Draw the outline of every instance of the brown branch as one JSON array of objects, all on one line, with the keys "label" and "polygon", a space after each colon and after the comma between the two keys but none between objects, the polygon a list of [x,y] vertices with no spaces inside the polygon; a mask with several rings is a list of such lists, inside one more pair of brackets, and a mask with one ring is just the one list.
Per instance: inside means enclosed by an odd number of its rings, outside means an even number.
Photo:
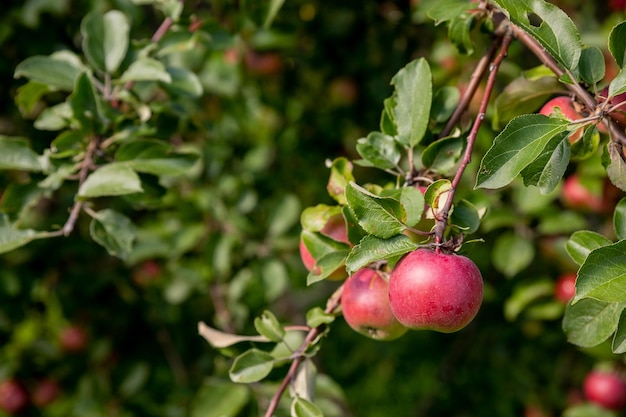
[{"label": "brown branch", "polygon": [[506,57],[509,46],[512,40],[512,36],[511,32],[507,30],[503,37],[499,52],[493,61],[489,66],[489,74],[485,89],[485,93],[482,98],[479,110],[467,139],[467,144],[464,155],[458,170],[453,179],[449,193],[445,204],[441,212],[437,215],[435,227],[436,250],[439,251],[443,241],[443,237],[448,221],[449,212],[452,206],[455,191],[459,184],[466,167],[470,162],[473,149],[478,132],[484,119],[491,94],[495,85],[498,70],[502,61]]},{"label": "brown branch", "polygon": [[[326,327],[325,323],[311,329],[306,336],[300,347],[296,350],[292,356],[294,358],[286,375],[271,400],[267,410],[264,415],[266,417],[271,417],[274,413],[284,392],[295,377],[299,366],[305,358],[305,354],[304,353],[311,343],[319,336],[320,336]],[[336,312],[340,305],[342,290],[343,292],[343,284],[332,294],[328,300],[324,312],[327,314],[331,314]]]}]

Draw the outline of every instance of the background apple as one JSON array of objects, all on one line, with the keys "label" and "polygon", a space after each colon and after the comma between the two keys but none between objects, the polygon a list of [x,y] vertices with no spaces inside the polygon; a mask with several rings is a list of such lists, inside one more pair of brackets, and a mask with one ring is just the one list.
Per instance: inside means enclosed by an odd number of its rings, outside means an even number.
[{"label": "background apple", "polygon": [[350,327],[359,333],[376,340],[394,340],[405,334],[408,329],[401,325],[394,316],[391,311],[388,298],[388,283],[378,271],[369,268],[365,268],[358,271],[347,279],[344,285],[341,302],[344,318]]},{"label": "background apple", "polygon": [[[583,118],[583,116],[574,108],[574,103],[570,97],[566,96],[560,96],[553,98],[544,104],[538,113],[549,116],[555,113],[558,107],[560,110],[567,119],[573,121]],[[581,138],[585,128],[580,128],[573,133],[569,138],[571,143],[575,142]]]},{"label": "background apple", "polygon": [[613,371],[593,370],[585,377],[583,384],[583,391],[586,398],[591,401],[605,408],[613,410],[620,410],[626,408],[626,381],[617,373]]},{"label": "background apple", "polygon": [[575,273],[568,272],[563,274],[559,276],[555,284],[554,294],[556,299],[564,303],[568,303],[574,297],[576,288],[575,287],[576,277]]},{"label": "background apple", "polygon": [[401,324],[412,329],[427,329],[447,333],[458,331],[466,326],[476,316],[482,302],[483,292],[483,284],[481,272],[469,258],[454,254],[437,253],[427,249],[418,249],[403,257],[391,273],[389,283],[389,299],[392,312]]},{"label": "background apple", "polygon": [[87,345],[88,340],[86,332],[81,326],[77,325],[70,325],[62,329],[59,335],[59,339],[61,347],[64,351],[74,353],[79,352],[85,349]]},{"label": "background apple", "polygon": [[50,404],[59,396],[60,392],[60,387],[57,381],[53,379],[49,378],[45,378],[39,381],[38,381],[33,390],[31,395],[33,404],[41,408],[46,406]]},{"label": "background apple", "polygon": [[564,179],[561,195],[561,198],[564,205],[569,208],[595,212],[600,212],[604,206],[602,196],[594,194],[590,189],[583,185],[578,174],[573,174]]},{"label": "background apple", "polygon": [[28,403],[28,396],[26,391],[22,385],[17,381],[13,379],[11,379],[0,382],[0,409],[8,413],[14,414],[25,408]]},{"label": "background apple", "polygon": [[[343,215],[337,214],[328,219],[325,225],[320,232],[320,233],[337,241],[342,243],[351,244],[348,238],[346,225]],[[312,271],[315,267],[316,261],[302,239],[300,239],[299,246],[300,257],[307,270]],[[346,278],[347,274],[345,268],[339,268],[330,275],[327,279],[336,280],[340,280]]]}]

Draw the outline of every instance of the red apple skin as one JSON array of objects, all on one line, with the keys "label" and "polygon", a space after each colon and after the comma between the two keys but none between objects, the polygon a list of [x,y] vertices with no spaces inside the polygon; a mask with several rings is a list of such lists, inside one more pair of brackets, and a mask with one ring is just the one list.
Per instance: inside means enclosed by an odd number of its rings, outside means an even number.
[{"label": "red apple skin", "polygon": [[575,296],[576,273],[566,273],[559,276],[555,284],[555,293],[554,291],[555,298],[563,303],[569,303],[571,299]]},{"label": "red apple skin", "polygon": [[454,254],[437,253],[427,249],[417,249],[400,260],[391,273],[389,281],[389,299],[392,312],[401,324],[411,329],[420,330],[433,330],[444,333],[456,332],[469,324],[479,311],[482,301],[484,288],[481,272],[469,258]]},{"label": "red apple skin", "polygon": [[45,407],[53,402],[59,396],[60,392],[60,387],[57,381],[50,378],[46,378],[39,381],[32,392],[32,400],[33,404],[40,408]]},{"label": "red apple skin", "polygon": [[561,193],[561,197],[564,205],[569,208],[595,212],[600,212],[604,209],[604,204],[601,196],[596,196],[580,182],[580,177],[576,174],[572,174],[564,180],[564,181]]},{"label": "red apple skin", "polygon": [[583,382],[583,393],[588,400],[597,404],[607,409],[614,410],[620,410],[626,408],[626,381],[615,372],[608,371],[592,370],[585,378]]},{"label": "red apple skin", "polygon": [[342,309],[345,320],[352,329],[359,333],[375,340],[386,341],[394,340],[405,334],[408,330],[397,321],[390,309],[388,297],[388,284],[378,271],[369,268],[365,268],[358,271],[348,278],[344,284],[341,301]]},{"label": "red apple skin", "polygon": [[252,50],[247,50],[244,56],[244,62],[247,69],[253,74],[265,77],[275,75],[281,72],[283,65],[282,57],[278,53],[272,52],[259,52]]},{"label": "red apple skin", "polygon": [[[559,108],[563,114],[568,120],[573,121],[580,119],[584,117],[576,111],[573,105],[571,97],[566,96],[558,96],[546,102],[538,113],[549,116],[555,112],[555,108]],[[569,137],[570,142],[573,143],[580,139],[583,135],[584,129],[580,128]]]},{"label": "red apple skin", "polygon": [[10,414],[14,414],[17,413],[23,409],[28,405],[28,395],[24,387],[17,380],[10,379],[0,382],[0,409]]},{"label": "red apple skin", "polygon": [[[342,242],[351,245],[347,235],[347,231],[344,218],[341,214],[337,214],[329,219],[324,227],[320,232],[324,235],[329,237],[339,242]],[[313,271],[316,262],[304,243],[302,239],[300,239],[299,246],[300,257],[307,270]],[[334,280],[344,280],[347,276],[346,268],[340,268],[332,273],[327,279]]]},{"label": "red apple skin", "polygon": [[60,342],[61,347],[64,351],[72,353],[77,353],[82,351],[86,348],[88,341],[87,335],[84,329],[77,325],[70,325],[62,330],[59,336]]}]

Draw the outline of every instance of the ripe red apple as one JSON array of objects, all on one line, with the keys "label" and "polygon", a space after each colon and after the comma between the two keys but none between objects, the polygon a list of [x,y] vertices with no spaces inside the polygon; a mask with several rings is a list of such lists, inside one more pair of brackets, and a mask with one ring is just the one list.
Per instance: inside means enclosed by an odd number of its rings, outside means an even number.
[{"label": "ripe red apple", "polygon": [[620,375],[615,372],[610,371],[592,370],[585,378],[583,384],[583,391],[585,396],[588,400],[608,409],[615,410],[620,410],[626,408],[626,381]]},{"label": "ripe red apple", "polygon": [[328,85],[328,99],[331,104],[338,106],[348,106],[354,104],[358,97],[358,87],[355,81],[346,77],[338,77],[331,80]]},{"label": "ripe red apple", "polygon": [[[340,242],[351,244],[347,235],[347,230],[344,218],[340,213],[329,218],[325,225],[320,232],[320,233],[337,241]],[[300,238],[299,248],[301,259],[307,270],[312,271],[315,267],[316,261],[304,243],[304,241]],[[347,277],[347,273],[345,268],[339,268],[330,275],[327,279],[334,280],[341,280]]]},{"label": "ripe red apple", "polygon": [[575,295],[576,273],[566,273],[559,276],[555,284],[555,288],[554,293],[556,299],[564,303],[568,303]]},{"label": "ripe red apple", "polygon": [[50,378],[46,378],[39,381],[34,388],[32,392],[32,403],[41,408],[46,406],[50,404],[59,396],[60,392],[60,388],[58,382],[55,380]]},{"label": "ripe red apple", "polygon": [[461,255],[441,253],[426,249],[417,249],[401,259],[391,273],[389,281],[389,301],[393,313],[400,323],[411,329],[425,329],[448,333],[457,331],[465,327],[476,316],[482,302],[483,292],[483,284],[481,272],[470,259]]},{"label": "ripe red apple", "polygon": [[155,282],[160,278],[162,273],[160,264],[154,259],[149,259],[136,266],[133,270],[131,275],[133,282],[139,286],[144,287],[149,285]]},{"label": "ripe red apple", "polygon": [[561,193],[561,197],[564,205],[569,208],[597,212],[603,211],[604,204],[601,196],[593,194],[592,192],[581,183],[580,178],[577,174],[572,174],[564,180],[564,181]]},{"label": "ripe red apple", "polygon": [[[574,104],[571,98],[567,96],[558,96],[546,102],[538,113],[548,116],[552,115],[556,110],[554,109],[558,108],[568,120],[573,121],[583,118],[583,116],[575,109]],[[574,143],[582,137],[585,128],[580,128],[573,133],[569,138],[570,143]]]},{"label": "ripe red apple", "polygon": [[247,50],[244,56],[244,62],[248,70],[252,73],[261,76],[269,76],[278,74],[281,70],[283,66],[283,61],[280,55],[274,52],[259,52],[252,50]]},{"label": "ripe red apple", "polygon": [[86,331],[81,327],[77,325],[70,325],[62,330],[59,335],[59,339],[60,343],[62,349],[67,352],[76,353],[81,351],[85,349],[87,345],[88,339]]},{"label": "ripe red apple", "polygon": [[387,341],[397,339],[409,330],[400,324],[391,312],[388,296],[388,283],[380,272],[369,268],[365,268],[358,271],[348,278],[344,285],[341,301],[343,315],[349,326],[357,332],[376,340]]},{"label": "ripe red apple", "polygon": [[0,409],[8,413],[13,414],[18,412],[26,407],[28,403],[28,396],[26,390],[17,380],[10,379],[0,382]]}]

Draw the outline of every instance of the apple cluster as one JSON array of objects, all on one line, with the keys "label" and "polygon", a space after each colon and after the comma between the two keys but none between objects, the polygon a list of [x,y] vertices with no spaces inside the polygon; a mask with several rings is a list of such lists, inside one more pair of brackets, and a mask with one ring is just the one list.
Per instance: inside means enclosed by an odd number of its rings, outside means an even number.
[{"label": "apple cluster", "polygon": [[[456,332],[468,325],[477,314],[482,302],[483,294],[483,282],[481,273],[475,264],[467,257],[426,248],[420,248],[407,254],[389,271],[380,266],[370,265],[348,276],[345,267],[336,269],[328,278],[333,279],[345,279],[341,301],[343,315],[348,325],[357,332],[373,339],[385,341],[397,339],[410,330],[432,330],[444,333]],[[345,221],[341,215],[330,218],[321,232],[322,234],[339,242],[349,243]],[[301,238],[300,245],[300,253],[303,264],[310,271],[316,270],[315,260]]]}]

